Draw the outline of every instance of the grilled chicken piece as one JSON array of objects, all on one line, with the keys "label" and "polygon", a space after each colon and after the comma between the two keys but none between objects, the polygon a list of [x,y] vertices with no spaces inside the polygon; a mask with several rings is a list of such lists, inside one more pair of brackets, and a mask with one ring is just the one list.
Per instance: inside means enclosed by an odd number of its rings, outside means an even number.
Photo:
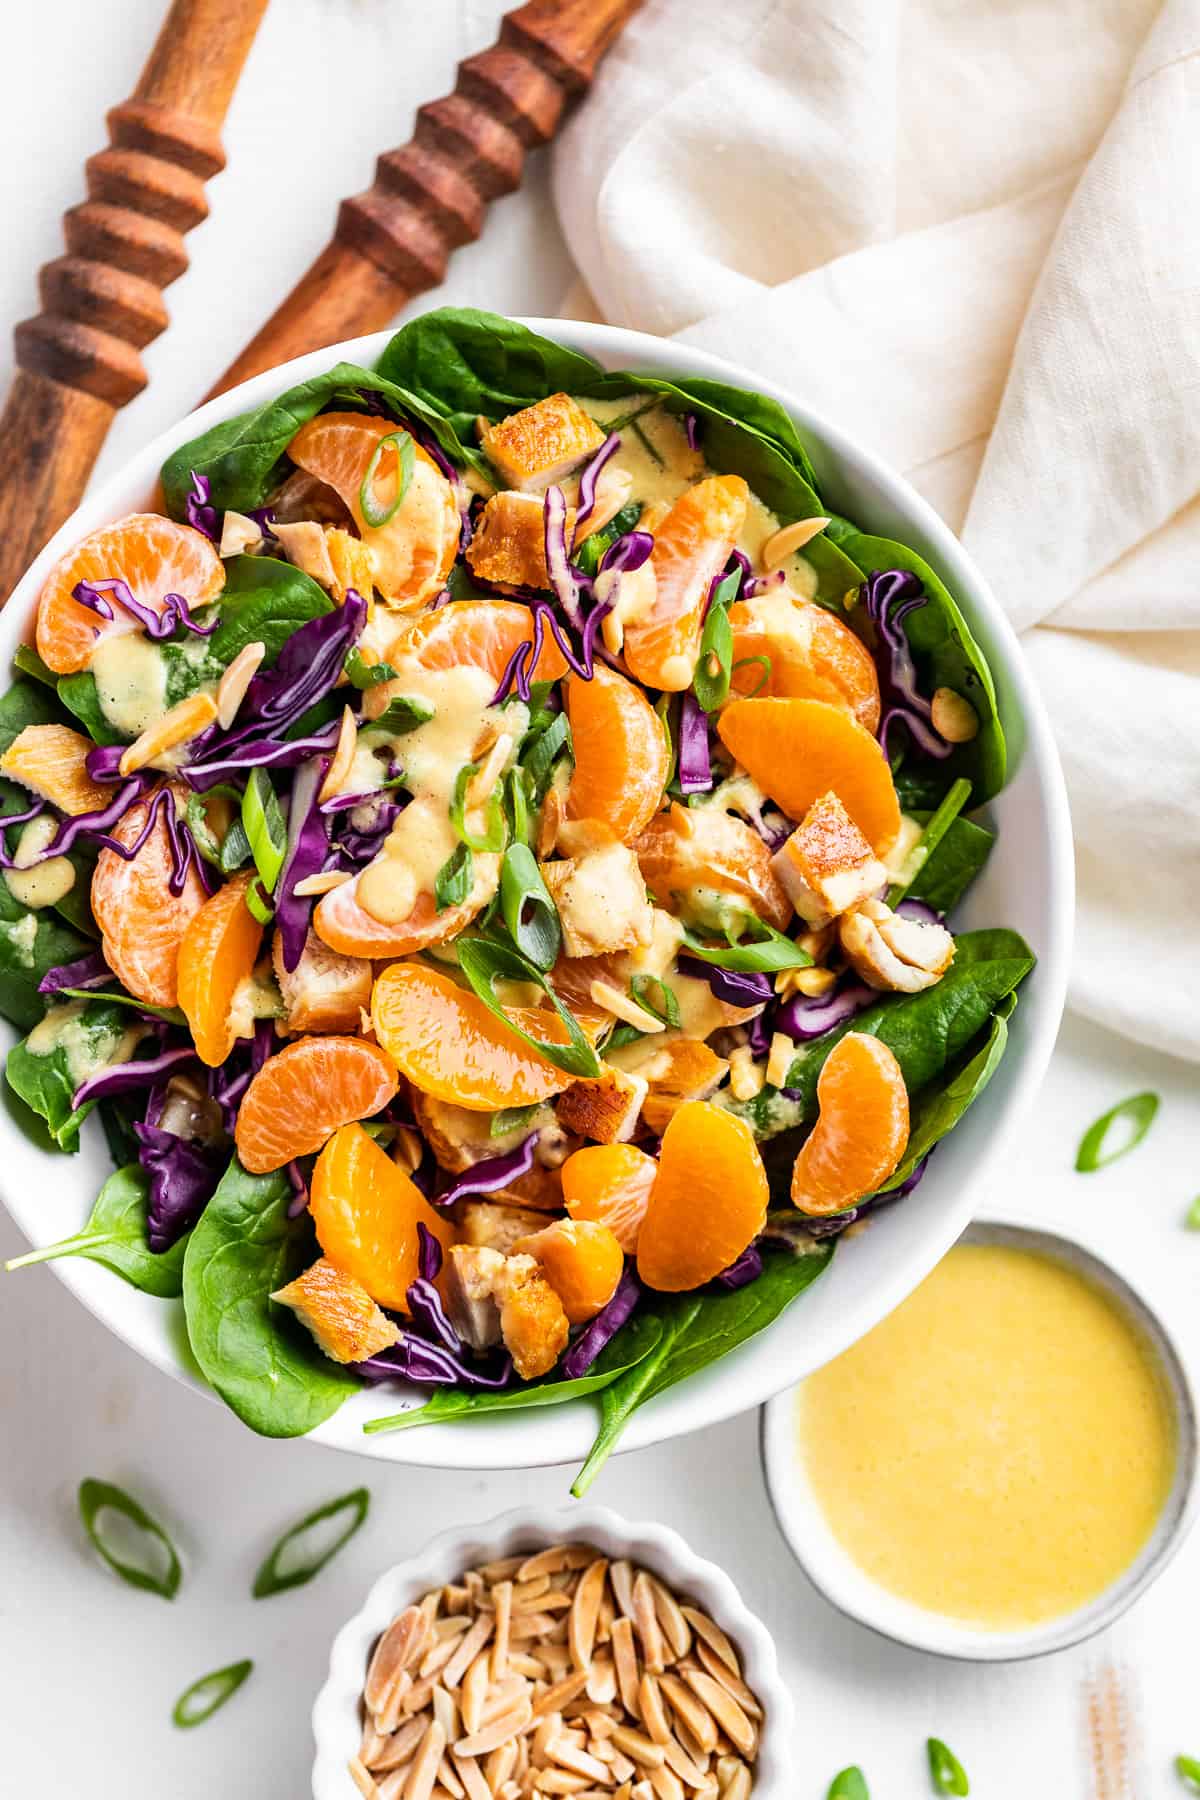
[{"label": "grilled chicken piece", "polygon": [[459,1242],[472,1247],[493,1249],[503,1255],[511,1254],[518,1241],[541,1228],[545,1223],[544,1213],[485,1200],[467,1200],[459,1203],[456,1209],[456,1220]]},{"label": "grilled chicken piece", "polygon": [[556,1108],[559,1123],[569,1130],[595,1142],[608,1144],[629,1141],[633,1137],[649,1088],[645,1078],[606,1064],[599,1079],[577,1081],[558,1097]]},{"label": "grilled chicken piece", "polygon": [[728,1062],[703,1041],[677,1033],[668,1033],[659,1037],[622,1047],[611,1053],[609,1059],[613,1064],[639,1076],[647,1083],[648,1091],[641,1110],[641,1121],[650,1131],[661,1134],[679,1107],[689,1101],[706,1099],[718,1088],[729,1067]]},{"label": "grilled chicken piece", "polygon": [[569,1325],[561,1302],[533,1257],[523,1255],[506,1256],[490,1248],[454,1245],[447,1258],[447,1291],[450,1316],[463,1339],[477,1351],[504,1342],[522,1379],[535,1379],[551,1370],[568,1341]]},{"label": "grilled chicken piece", "polygon": [[[473,538],[465,554],[472,571],[483,580],[510,586],[549,587],[549,579],[546,562],[543,500],[539,495],[505,490],[490,497],[476,521]],[[574,510],[568,509],[566,515],[566,536],[569,544],[574,528]]]},{"label": "grilled chicken piece", "polygon": [[533,1168],[490,1196],[494,1201],[545,1211],[562,1211],[560,1165],[575,1144],[561,1129],[550,1106],[542,1107],[529,1123],[498,1137],[490,1134],[491,1114],[471,1111],[425,1094],[410,1083],[409,1096],[415,1119],[441,1168],[452,1174],[461,1173],[475,1164],[517,1147],[531,1129],[540,1132]]},{"label": "grilled chicken piece", "polygon": [[888,880],[886,869],[835,793],[829,792],[812,804],[804,819],[772,858],[771,865],[801,918],[812,928],[822,927],[863,900],[878,893]]},{"label": "grilled chicken piece", "polygon": [[300,1276],[271,1296],[274,1301],[289,1308],[310,1332],[321,1350],[338,1363],[359,1362],[397,1343],[400,1333],[395,1324],[386,1316],[359,1281],[322,1257]]},{"label": "grilled chicken piece", "polygon": [[310,927],[301,957],[294,971],[288,972],[283,965],[281,933],[275,932],[272,948],[272,962],[285,1007],[287,1030],[295,1033],[358,1032],[361,1012],[371,1007],[372,967],[369,960],[346,956],[329,949]]},{"label": "grilled chicken piece", "polygon": [[652,910],[638,861],[632,850],[614,841],[580,855],[538,865],[558,910],[566,955],[571,958],[632,949],[650,943],[653,929]]},{"label": "grilled chicken piece", "polygon": [[843,916],[839,923],[839,940],[848,962],[863,981],[876,989],[915,993],[935,985],[953,961],[955,947],[952,934],[941,924],[910,919],[896,914],[885,903],[871,899]]},{"label": "grilled chicken piece", "polygon": [[573,398],[560,391],[494,424],[480,420],[479,439],[485,454],[509,487],[535,493],[565,478],[605,443],[605,433],[593,422]]}]

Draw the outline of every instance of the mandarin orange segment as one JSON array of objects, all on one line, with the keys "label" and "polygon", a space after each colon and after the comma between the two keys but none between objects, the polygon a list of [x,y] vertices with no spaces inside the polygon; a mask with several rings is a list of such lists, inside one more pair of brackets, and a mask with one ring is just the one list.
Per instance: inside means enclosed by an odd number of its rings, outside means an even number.
[{"label": "mandarin orange segment", "polygon": [[670,755],[661,720],[640,690],[617,672],[597,662],[590,682],[572,674],[566,683],[566,709],[571,731],[575,765],[567,796],[567,818],[597,820],[608,826],[623,842],[637,835],[658,810],[670,771]]},{"label": "mandarin orange segment", "polygon": [[613,1296],[624,1269],[624,1253],[614,1233],[603,1222],[560,1220],[518,1241],[515,1252],[535,1257],[561,1302],[569,1324],[582,1325],[596,1316]]},{"label": "mandarin orange segment", "polygon": [[793,819],[801,822],[815,801],[832,790],[876,851],[887,851],[900,829],[900,812],[891,772],[878,742],[842,707],[803,698],[757,698],[732,701],[719,716],[718,732],[727,749],[763,790]]},{"label": "mandarin orange segment", "polygon": [[382,959],[405,956],[456,937],[489,900],[497,887],[500,857],[481,852],[474,857],[474,880],[471,894],[466,901],[438,912],[433,895],[421,893],[407,918],[395,924],[381,922],[358,902],[356,877],[323,895],[313,910],[313,930],[329,948],[345,956]]},{"label": "mandarin orange segment", "polygon": [[765,681],[761,663],[734,670],[732,684],[734,694],[817,699],[846,707],[873,736],[879,726],[880,696],[877,670],[868,649],[848,624],[827,609],[804,600],[785,589],[769,589],[749,601],[738,601],[729,607],[734,665],[747,658],[769,657],[771,667]]},{"label": "mandarin orange segment", "polygon": [[86,758],[94,746],[90,740],[71,728],[57,723],[26,725],[0,758],[0,773],[20,783],[48,801],[59,810],[73,816],[105,808],[113,799],[113,789],[96,783],[87,772]]},{"label": "mandarin orange segment", "polygon": [[[474,993],[458,986],[448,975],[420,964],[397,962],[382,971],[376,982],[372,1000],[372,1023],[377,1036],[407,1078],[423,1092],[474,1111],[491,1111],[538,1102],[562,1091],[576,1078],[540,1056],[505,1026]],[[513,1008],[513,1013],[523,1028],[552,1042],[566,1041],[557,1015],[536,1013],[532,1008]]]},{"label": "mandarin orange segment", "polygon": [[376,1115],[395,1095],[399,1086],[396,1066],[386,1050],[366,1039],[325,1034],[297,1039],[269,1058],[253,1078],[240,1104],[235,1132],[238,1155],[245,1169],[256,1174],[271,1172],[298,1157],[319,1150],[340,1126]]},{"label": "mandarin orange segment", "polygon": [[[409,657],[428,670],[441,670],[467,666],[480,669],[498,684],[515,651],[524,643],[532,643],[536,620],[528,607],[515,601],[490,599],[474,601],[452,601],[405,624],[388,647],[386,661]],[[565,674],[568,666],[551,633],[546,630],[531,680],[557,680]],[[393,686],[384,683],[379,689],[367,689],[367,697],[375,706],[374,695]]]},{"label": "mandarin orange segment", "polygon": [[200,1060],[212,1068],[224,1062],[232,1050],[236,1036],[230,1014],[239,985],[251,975],[262,942],[263,927],[251,914],[245,898],[251,875],[238,876],[214,893],[191,919],[181,941],[178,959],[178,1003],[185,1012]]},{"label": "mandarin orange segment", "polygon": [[448,1218],[428,1203],[412,1181],[358,1123],[347,1123],[338,1129],[323,1149],[313,1170],[309,1205],[324,1256],[359,1282],[379,1305],[392,1310],[406,1310],[407,1289],[419,1273],[419,1224],[423,1224],[446,1250],[455,1237]]},{"label": "mandarin orange segment", "polygon": [[909,1139],[909,1102],[903,1075],[892,1051],[875,1036],[850,1032],[830,1051],[817,1082],[818,1120],[795,1160],[791,1188],[792,1202],[806,1214],[822,1216],[841,1211],[878,1189],[897,1168]]},{"label": "mandarin orange segment", "polygon": [[637,1256],[638,1275],[647,1286],[666,1292],[689,1291],[711,1281],[733,1263],[764,1228],[768,1203],[768,1182],[752,1129],[742,1120],[707,1101],[688,1102],[675,1113],[663,1135],[657,1174],[639,1236]]},{"label": "mandarin orange segment", "polygon": [[104,596],[114,613],[111,622],[71,598],[76,584],[118,578],[126,581],[135,599],[160,614],[167,594],[180,593],[192,609],[214,601],[224,587],[224,568],[214,544],[194,528],[154,514],[135,514],[91,533],[52,566],[41,591],[36,626],[36,648],[49,667],[60,675],[87,669],[99,637],[140,630],[139,623],[108,594]]},{"label": "mandarin orange segment", "polygon": [[[207,898],[194,868],[189,866],[182,890],[177,896],[170,889],[173,863],[164,802],[145,842],[130,861],[106,846],[100,851],[91,882],[91,910],[101,932],[104,957],[123,985],[135,997],[152,1005],[173,1006],[177,1003],[179,951],[186,929]],[[130,808],[114,828],[111,836],[127,848],[133,845],[146,823],[154,794]],[[176,795],[178,808],[186,807],[186,794]]]},{"label": "mandarin orange segment", "polygon": [[712,889],[744,900],[758,917],[783,931],[792,916],[792,905],[771,865],[771,852],[755,830],[740,819],[717,809],[673,807],[667,812],[654,815],[633,845],[645,883],[657,902],[671,911],[687,910],[687,896],[698,889]]},{"label": "mandarin orange segment", "polygon": [[[377,527],[369,525],[362,510],[361,493],[372,459],[383,439],[404,428],[392,422],[357,413],[324,413],[308,421],[287,446],[292,461],[334,489],[349,510],[372,557],[376,586],[390,602],[416,606],[435,595],[443,586],[457,553],[461,524],[452,486],[425,450],[415,442],[412,475],[403,499],[392,517]],[[398,465],[395,449],[383,451],[373,474],[371,494],[377,511],[384,512],[395,497]]]},{"label": "mandarin orange segment", "polygon": [[632,1145],[624,1144],[588,1145],[572,1153],[563,1163],[561,1173],[564,1206],[572,1219],[594,1221],[607,1226],[625,1253],[636,1254],[640,1229],[659,1166],[654,1158]]},{"label": "mandarin orange segment", "polygon": [[677,692],[688,688],[693,678],[711,583],[724,568],[745,521],[750,490],[741,476],[711,476],[686,489],[657,529],[650,561],[656,584],[654,605],[646,614],[625,623],[624,657],[635,678],[651,688]]}]

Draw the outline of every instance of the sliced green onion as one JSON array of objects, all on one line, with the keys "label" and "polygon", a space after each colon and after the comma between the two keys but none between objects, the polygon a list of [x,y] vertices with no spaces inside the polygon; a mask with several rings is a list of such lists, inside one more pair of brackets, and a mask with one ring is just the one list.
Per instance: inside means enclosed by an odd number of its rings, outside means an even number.
[{"label": "sliced green onion", "polygon": [[172,1025],[186,1028],[188,1023],[186,1016],[180,1008],[153,1005],[120,991],[108,992],[96,989],[82,990],[64,988],[56,990],[55,999],[71,998],[89,1002],[101,1002],[130,1008],[142,1013],[154,1015]]},{"label": "sliced green onion", "polygon": [[466,843],[460,843],[440,868],[435,879],[434,895],[436,911],[440,913],[450,907],[464,903],[473,887],[474,876],[472,851]]},{"label": "sliced green onion", "polygon": [[733,646],[733,634],[723,593],[733,583],[736,588],[737,576],[724,580],[715,592],[705,621],[692,685],[698,703],[707,714],[723,706],[729,697]]},{"label": "sliced green onion", "polygon": [[265,926],[270,924],[274,916],[274,912],[263,889],[260,878],[256,875],[246,888],[244,898],[248,909],[257,922]]},{"label": "sliced green onion", "polygon": [[[103,1561],[127,1584],[172,1600],[180,1585],[183,1570],[177,1553],[166,1532],[129,1493],[112,1484],[89,1477],[81,1482],[78,1493],[79,1512],[86,1534]],[[103,1523],[105,1514],[117,1515],[124,1528],[119,1524],[115,1533]],[[141,1550],[135,1561],[120,1553],[122,1548]]]},{"label": "sliced green onion", "polygon": [[513,842],[530,845],[532,836],[529,810],[530,796],[530,784],[527,770],[518,765],[510,770],[506,782],[506,800]]},{"label": "sliced green onion", "polygon": [[634,974],[630,979],[630,992],[636,1003],[669,1028],[678,1028],[682,1021],[677,997],[673,989],[658,977],[646,974]]},{"label": "sliced green onion", "polygon": [[738,697],[747,698],[755,698],[770,681],[773,668],[772,658],[768,655],[760,654],[739,659],[732,664],[732,673],[750,666],[761,666],[762,674],[756,686],[747,694]]},{"label": "sliced green onion", "polygon": [[[1080,1143],[1075,1162],[1076,1172],[1094,1172],[1109,1165],[1137,1147],[1149,1131],[1159,1107],[1159,1095],[1146,1091],[1127,1098],[1102,1115],[1089,1127]],[[1110,1132],[1115,1140],[1109,1148]]]},{"label": "sliced green onion", "polygon": [[665,460],[640,423],[640,414],[630,420],[630,427],[654,462],[660,469],[665,467]]},{"label": "sliced green onion", "polygon": [[894,907],[899,903],[937,847],[954,820],[962,810],[972,791],[972,783],[964,778],[959,778],[952,785],[926,824],[917,842],[909,853],[895,881],[890,885],[886,898],[888,905]]},{"label": "sliced green onion", "polygon": [[188,796],[185,817],[186,823],[199,853],[210,865],[220,868],[222,845],[210,829],[207,822],[207,795],[193,793]]},{"label": "sliced green onion", "polygon": [[253,1669],[253,1660],[245,1659],[203,1676],[189,1686],[177,1700],[172,1711],[172,1721],[178,1728],[190,1728],[205,1722],[237,1692]]},{"label": "sliced green onion", "polygon": [[540,1109],[540,1103],[534,1103],[526,1106],[502,1109],[492,1115],[489,1130],[489,1137],[499,1137],[528,1128]]},{"label": "sliced green onion", "polygon": [[500,882],[501,911],[510,935],[518,950],[543,971],[549,970],[557,959],[562,937],[558,913],[532,852],[525,843],[513,843],[505,853]]},{"label": "sliced green onion", "polygon": [[247,864],[251,858],[251,849],[249,840],[239,815],[233,819],[221,843],[218,862],[223,873],[232,874]]},{"label": "sliced green onion", "polygon": [[584,575],[593,576],[597,573],[605,551],[620,537],[633,530],[637,525],[643,509],[641,501],[633,501],[628,503],[604,526],[592,532],[586,532],[586,519],[584,523],[586,534],[573,553],[572,560]]},{"label": "sliced green onion", "polygon": [[942,1740],[931,1737],[927,1740],[927,1752],[931,1781],[936,1792],[956,1796],[965,1796],[969,1794],[969,1780],[959,1760]]},{"label": "sliced green onion", "polygon": [[[359,490],[359,504],[364,520],[369,527],[376,529],[386,525],[394,516],[403,502],[412,477],[415,461],[415,448],[410,434],[404,430],[398,430],[381,437],[374,448]],[[394,450],[397,460],[395,497],[389,506],[381,508],[376,504],[373,488],[374,479],[385,450],[390,447]]]},{"label": "sliced green onion", "polygon": [[498,853],[504,848],[507,836],[507,827],[503,808],[501,788],[497,787],[487,799],[486,828],[482,836],[471,833],[466,823],[467,791],[481,764],[469,762],[458,770],[449,809],[450,821],[461,843],[476,852]]},{"label": "sliced green onion", "polygon": [[1200,1792],[1200,1760],[1184,1754],[1179,1754],[1175,1760],[1175,1769],[1182,1781],[1195,1791]]},{"label": "sliced green onion", "polygon": [[571,736],[569,724],[564,712],[553,716],[550,724],[538,734],[523,761],[533,783],[535,799],[540,802],[549,784],[554,763],[560,751],[571,752]]},{"label": "sliced green onion", "polygon": [[363,730],[386,732],[392,735],[405,735],[434,717],[435,709],[431,703],[417,696],[396,696],[390,700],[388,706],[378,718],[364,722]]},{"label": "sliced green onion", "polygon": [[284,859],[287,842],[287,829],[269,777],[260,766],[251,771],[242,799],[241,821],[258,872],[267,893],[273,893]]},{"label": "sliced green onion", "polygon": [[706,944],[685,927],[684,941],[689,952],[712,965],[740,972],[772,972],[788,968],[811,966],[813,959],[808,952],[766,923],[755,919],[751,922],[756,936],[748,943],[730,941],[725,945]]},{"label": "sliced green onion", "polygon": [[623,1022],[616,1025],[605,1042],[606,1051],[616,1049],[645,1038],[648,1034],[642,1032],[632,1025]]},{"label": "sliced green onion", "polygon": [[1200,1230],[1200,1194],[1192,1202],[1185,1217],[1185,1224],[1189,1229]]},{"label": "sliced green onion", "polygon": [[668,751],[668,768],[667,779],[663,786],[670,788],[675,781],[677,769],[677,754],[675,736],[672,721],[672,703],[676,696],[664,692],[655,703],[654,709],[659,718],[666,738]]},{"label": "sliced green onion", "polygon": [[[599,1059],[574,1016],[562,1003],[547,982],[543,973],[527,958],[514,948],[501,942],[473,936],[458,939],[459,965],[475,993],[516,1036],[557,1068],[581,1078],[596,1079],[601,1072]],[[568,1034],[567,1045],[537,1039],[515,1023],[495,995],[495,984],[501,980],[534,983],[544,992]]]},{"label": "sliced green onion", "polygon": [[357,647],[352,647],[345,659],[343,667],[348,680],[356,689],[365,690],[389,680],[397,678],[398,672],[387,662],[368,664]]},{"label": "sliced green onion", "polygon": [[[307,1583],[317,1575],[364,1523],[369,1509],[370,1499],[368,1489],[358,1488],[317,1508],[283,1534],[269,1553],[256,1574],[252,1590],[254,1598],[269,1597]],[[332,1537],[318,1528],[343,1514],[347,1515],[345,1522]],[[305,1543],[308,1538],[317,1539],[314,1543]]]},{"label": "sliced green onion", "polygon": [[850,1766],[834,1777],[827,1794],[827,1800],[870,1800],[869,1789],[860,1767]]}]

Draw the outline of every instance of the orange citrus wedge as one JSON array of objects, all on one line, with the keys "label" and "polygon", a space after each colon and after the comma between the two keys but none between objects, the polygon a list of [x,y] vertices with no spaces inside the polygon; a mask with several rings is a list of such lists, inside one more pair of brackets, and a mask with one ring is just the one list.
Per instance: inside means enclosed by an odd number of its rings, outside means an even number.
[{"label": "orange citrus wedge", "polygon": [[897,1168],[909,1140],[909,1105],[905,1081],[893,1052],[875,1036],[852,1032],[842,1038],[829,1054],[817,1080],[818,1120],[795,1160],[791,1188],[792,1202],[804,1213],[821,1216],[841,1211],[878,1189]]},{"label": "orange citrus wedge", "polygon": [[791,819],[801,822],[815,801],[832,790],[876,851],[887,851],[900,829],[900,812],[890,768],[877,741],[841,706],[800,698],[755,698],[732,701],[721,713],[718,723],[719,737],[736,760]]}]

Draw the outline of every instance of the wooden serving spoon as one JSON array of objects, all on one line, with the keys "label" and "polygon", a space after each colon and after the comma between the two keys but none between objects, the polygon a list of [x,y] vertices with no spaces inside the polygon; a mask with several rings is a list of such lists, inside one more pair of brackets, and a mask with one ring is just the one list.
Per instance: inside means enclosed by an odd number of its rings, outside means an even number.
[{"label": "wooden serving spoon", "polygon": [[38,551],[78,503],[116,412],[145,387],[148,378],[140,353],[169,323],[161,291],[187,269],[184,235],[208,215],[204,182],[225,166],[219,130],[268,0],[263,0],[174,0],[133,95],[108,114],[110,144],[86,164],[88,198],[63,216],[67,254],[44,266],[38,279],[43,312],[15,327],[16,374],[0,424],[0,604]]}]

